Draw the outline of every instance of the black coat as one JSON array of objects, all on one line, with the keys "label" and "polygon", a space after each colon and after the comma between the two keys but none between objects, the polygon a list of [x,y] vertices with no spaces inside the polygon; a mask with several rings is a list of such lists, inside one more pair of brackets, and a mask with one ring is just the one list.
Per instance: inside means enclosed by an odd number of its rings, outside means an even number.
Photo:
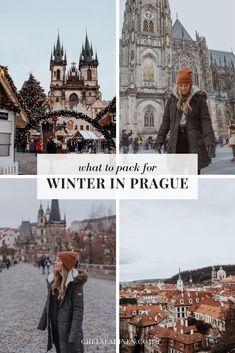
[{"label": "black coat", "polygon": [[[77,269],[69,272],[68,279],[68,283],[66,287],[65,294],[59,305],[58,316],[58,328],[59,340],[60,352],[63,353],[83,353],[84,351],[82,342],[83,336],[83,331],[82,327],[84,306],[83,299],[83,285],[87,280],[87,274],[85,271]],[[50,275],[49,278],[47,300],[37,328],[40,330],[48,329],[48,335],[47,352],[51,349],[53,345],[52,329],[52,325],[50,317],[50,307],[52,296],[52,292],[50,280]],[[51,279],[53,282],[53,275]]]},{"label": "black coat", "polygon": [[[199,91],[195,93],[191,99],[190,104],[192,109],[187,116],[186,124],[187,138],[188,136],[189,153],[198,154],[198,168],[199,170],[209,165],[211,161],[207,151],[207,146],[215,146],[215,138],[209,113],[207,102],[207,97],[205,92],[199,90]],[[157,136],[157,143],[164,144],[167,135],[170,130],[170,134],[168,144],[167,153],[176,153],[177,140],[178,136],[178,131],[182,115],[182,111],[178,110],[177,105],[177,97],[172,93],[167,102],[162,123]]]},{"label": "black coat", "polygon": [[47,142],[47,144],[46,149],[48,154],[56,154],[57,152],[57,146],[55,142],[50,140]]}]

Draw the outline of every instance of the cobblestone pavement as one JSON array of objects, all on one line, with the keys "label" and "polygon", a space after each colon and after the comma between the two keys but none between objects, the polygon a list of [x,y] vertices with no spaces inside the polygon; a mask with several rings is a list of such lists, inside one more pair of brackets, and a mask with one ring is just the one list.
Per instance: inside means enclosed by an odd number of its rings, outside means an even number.
[{"label": "cobblestone pavement", "polygon": [[202,170],[202,175],[220,175],[218,174],[227,175],[235,175],[235,162],[231,162],[232,156],[232,149],[227,147],[217,147],[216,154],[216,158],[213,159],[211,164],[207,167]]},{"label": "cobblestone pavement", "polygon": [[19,165],[19,174],[22,175],[33,175],[37,174],[37,158],[34,153],[30,153],[24,152],[26,153],[20,152],[16,152],[15,154],[15,158]]},{"label": "cobblestone pavement", "polygon": [[[216,154],[216,158],[213,158],[212,162],[208,167],[204,168],[201,172],[202,175],[235,175],[235,162],[231,162],[232,156],[232,152],[231,148],[225,147],[217,147]],[[138,153],[145,154],[153,154],[159,153],[154,150],[145,150],[141,149]],[[133,151],[131,147],[130,148],[129,153],[133,153]],[[122,153],[122,150],[120,150],[120,153]]]},{"label": "cobblestone pavement", "polygon": [[[0,353],[46,353],[47,331],[40,331],[36,329],[46,298],[46,275],[42,275],[39,269],[29,264],[22,263],[11,267],[9,270],[5,269],[0,274],[0,301],[1,305],[0,316],[1,327],[0,332]],[[116,350],[114,344],[108,344],[110,340],[114,341],[116,332],[115,313],[115,282],[112,281],[89,278],[87,283],[84,286],[84,297],[85,301],[84,318],[84,326],[85,353],[114,353]],[[88,339],[94,343],[96,339],[109,341],[105,344],[85,344]],[[50,352],[55,353],[54,348]]]}]

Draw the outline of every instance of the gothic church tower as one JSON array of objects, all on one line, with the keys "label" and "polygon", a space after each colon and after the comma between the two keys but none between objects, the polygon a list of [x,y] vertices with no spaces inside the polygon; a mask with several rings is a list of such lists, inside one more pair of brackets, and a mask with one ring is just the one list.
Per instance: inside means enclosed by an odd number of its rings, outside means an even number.
[{"label": "gothic church tower", "polygon": [[168,0],[127,0],[126,2],[122,35],[120,43],[120,103],[121,129],[132,130],[134,134],[150,135],[155,133],[159,129],[164,108],[168,94],[172,87],[171,62],[171,35],[172,25],[170,9]]}]

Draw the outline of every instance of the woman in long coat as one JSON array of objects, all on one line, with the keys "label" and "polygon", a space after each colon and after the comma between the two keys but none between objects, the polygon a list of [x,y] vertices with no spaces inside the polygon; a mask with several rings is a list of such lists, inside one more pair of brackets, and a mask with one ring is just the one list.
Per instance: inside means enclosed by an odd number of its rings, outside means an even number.
[{"label": "woman in long coat", "polygon": [[192,153],[198,155],[198,173],[203,168],[209,165],[214,152],[215,142],[215,138],[209,113],[207,102],[207,96],[205,92],[193,85],[192,70],[187,67],[183,67],[179,72],[177,78],[177,84],[167,102],[162,123],[157,136],[156,147],[159,152],[164,144],[169,131],[169,136],[167,153]]},{"label": "woman in long coat", "polygon": [[49,276],[48,281],[48,294],[47,299],[38,327],[39,330],[43,330],[48,329],[48,336],[47,351],[51,350],[54,343],[57,353],[84,353],[82,342],[83,336],[82,322],[83,324],[83,312],[84,308],[83,299],[83,285],[87,280],[87,273],[82,270],[74,268],[77,262],[77,254],[73,252],[58,252],[53,271]]}]

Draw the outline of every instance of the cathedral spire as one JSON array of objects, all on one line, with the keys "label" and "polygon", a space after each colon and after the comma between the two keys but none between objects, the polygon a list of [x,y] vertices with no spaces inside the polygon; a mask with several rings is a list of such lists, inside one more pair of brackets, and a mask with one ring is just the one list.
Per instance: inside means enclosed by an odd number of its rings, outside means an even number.
[{"label": "cathedral spire", "polygon": [[82,47],[79,60],[79,68],[84,65],[91,65],[96,67],[98,64],[97,53],[94,59],[94,56],[92,44],[89,41],[87,33],[87,31],[86,30],[85,42],[82,46]]},{"label": "cathedral spire", "polygon": [[61,220],[60,212],[59,207],[59,203],[57,199],[53,199],[51,203],[51,210],[50,217],[50,221],[55,222],[60,222]]},{"label": "cathedral spire", "polygon": [[57,42],[56,40],[56,45],[54,45],[53,51],[51,57],[51,61],[50,59],[51,64],[67,64],[66,60],[66,56],[64,54],[64,49],[62,44],[61,43],[59,32],[58,31]]},{"label": "cathedral spire", "polygon": [[38,216],[43,216],[44,214],[43,207],[42,209],[42,204],[40,201],[40,206],[38,212]]},{"label": "cathedral spire", "polygon": [[179,291],[183,291],[183,281],[181,275],[181,271],[179,267],[179,273],[177,283],[177,288]]}]

